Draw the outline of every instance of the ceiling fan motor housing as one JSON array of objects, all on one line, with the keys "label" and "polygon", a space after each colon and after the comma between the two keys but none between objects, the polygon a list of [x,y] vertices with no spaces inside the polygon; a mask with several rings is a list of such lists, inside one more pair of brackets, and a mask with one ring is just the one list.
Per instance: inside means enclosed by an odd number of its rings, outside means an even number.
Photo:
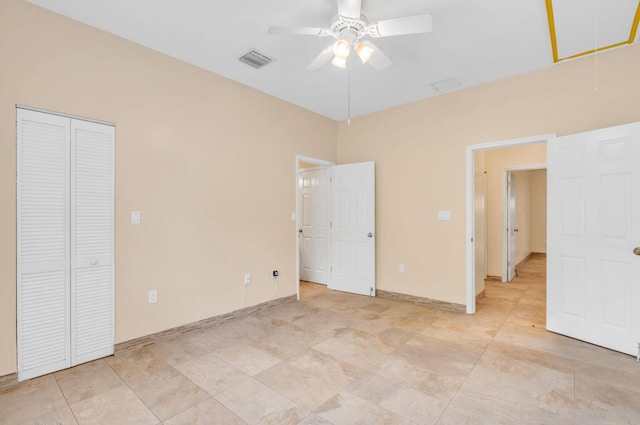
[{"label": "ceiling fan motor housing", "polygon": [[359,39],[368,33],[368,22],[365,16],[361,15],[359,19],[357,19],[340,16],[333,22],[329,28],[334,32],[336,38],[347,38],[351,41]]}]

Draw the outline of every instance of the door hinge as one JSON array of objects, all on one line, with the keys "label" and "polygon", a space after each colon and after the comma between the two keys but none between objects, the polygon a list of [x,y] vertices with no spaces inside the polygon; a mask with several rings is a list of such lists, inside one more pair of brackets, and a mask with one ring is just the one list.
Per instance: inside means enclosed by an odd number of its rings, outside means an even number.
[{"label": "door hinge", "polygon": [[333,226],[333,224],[331,220],[330,222],[330,228],[334,227]]}]

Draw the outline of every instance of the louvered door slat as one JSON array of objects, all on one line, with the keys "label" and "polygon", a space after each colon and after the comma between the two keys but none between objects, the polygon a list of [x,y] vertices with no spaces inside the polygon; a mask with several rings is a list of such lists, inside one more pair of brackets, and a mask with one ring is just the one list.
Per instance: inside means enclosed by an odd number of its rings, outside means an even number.
[{"label": "louvered door slat", "polygon": [[108,355],[113,354],[114,332],[113,302],[114,286],[113,252],[114,230],[114,131],[113,127],[75,120],[72,124],[71,167],[71,191],[72,195],[71,218],[72,228],[71,232],[72,274],[71,278],[72,302],[72,364],[77,364]]},{"label": "louvered door slat", "polygon": [[70,119],[19,109],[17,109],[17,279],[18,371],[20,381],[68,367],[70,363],[69,316],[70,312],[69,203],[69,147]]}]

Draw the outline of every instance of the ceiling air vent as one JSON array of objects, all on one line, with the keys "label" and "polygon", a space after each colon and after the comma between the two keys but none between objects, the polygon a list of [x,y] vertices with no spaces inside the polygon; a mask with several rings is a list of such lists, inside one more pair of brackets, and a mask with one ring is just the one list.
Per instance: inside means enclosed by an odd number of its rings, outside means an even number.
[{"label": "ceiling air vent", "polygon": [[430,85],[439,93],[451,91],[458,89],[462,87],[462,84],[457,78],[454,77],[436,82]]},{"label": "ceiling air vent", "polygon": [[239,60],[244,63],[257,69],[259,69],[264,66],[272,62],[272,59],[261,53],[253,49],[247,53],[240,57]]}]

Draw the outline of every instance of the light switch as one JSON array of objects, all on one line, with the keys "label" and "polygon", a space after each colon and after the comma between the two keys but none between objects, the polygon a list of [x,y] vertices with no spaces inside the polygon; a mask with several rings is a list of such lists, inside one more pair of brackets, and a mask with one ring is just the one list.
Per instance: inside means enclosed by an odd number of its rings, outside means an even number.
[{"label": "light switch", "polygon": [[140,211],[132,211],[131,214],[131,223],[135,225],[137,225],[141,223],[141,215]]},{"label": "light switch", "polygon": [[442,211],[438,211],[438,220],[441,221],[450,221],[452,217],[451,215],[451,211],[440,210]]}]

